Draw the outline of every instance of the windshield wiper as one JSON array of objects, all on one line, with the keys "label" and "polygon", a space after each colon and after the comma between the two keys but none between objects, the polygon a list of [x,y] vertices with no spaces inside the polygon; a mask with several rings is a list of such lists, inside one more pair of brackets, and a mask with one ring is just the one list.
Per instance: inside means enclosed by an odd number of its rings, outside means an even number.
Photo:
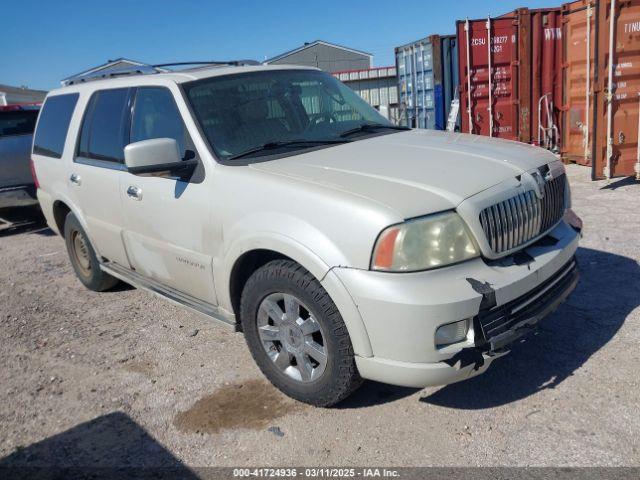
[{"label": "windshield wiper", "polygon": [[234,155],[227,157],[227,160],[232,160],[248,156],[254,153],[281,148],[283,147],[308,146],[330,144],[341,144],[350,142],[350,140],[343,139],[307,140],[302,139],[298,140],[278,141],[264,143],[264,144],[253,147]]},{"label": "windshield wiper", "polygon": [[351,135],[356,133],[367,132],[374,132],[379,129],[404,130],[410,130],[410,127],[391,125],[379,124],[375,124],[367,123],[351,129],[345,131],[340,134],[340,137],[347,137]]}]

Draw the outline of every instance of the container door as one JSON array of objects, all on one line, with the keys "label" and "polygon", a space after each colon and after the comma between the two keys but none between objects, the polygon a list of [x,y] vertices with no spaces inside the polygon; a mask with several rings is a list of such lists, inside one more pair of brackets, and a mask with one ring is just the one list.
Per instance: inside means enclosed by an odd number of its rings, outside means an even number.
[{"label": "container door", "polygon": [[554,151],[559,151],[561,141],[560,134],[560,110],[563,104],[562,91],[562,18],[561,10],[559,9],[531,10],[532,57],[531,116],[532,120],[531,131],[532,143]]},{"label": "container door", "polygon": [[[458,29],[461,91],[462,131],[465,132],[514,140],[518,140],[518,117],[519,113],[517,92],[518,76],[518,37],[515,17],[469,21],[469,31],[465,32],[465,22],[459,22]],[[467,66],[467,50],[469,54],[470,67]],[[472,106],[468,112],[469,101]],[[470,83],[467,76],[470,75]]]},{"label": "container door", "polygon": [[[444,105],[444,125],[441,129],[445,129],[451,106],[451,102],[455,97],[459,82],[458,71],[458,63],[457,40],[456,36],[447,36],[442,38],[441,48],[442,60],[443,97]],[[459,113],[457,123],[458,129],[460,125],[460,115]]]},{"label": "container door", "polygon": [[565,161],[575,162],[588,166],[591,162],[591,130],[593,126],[593,97],[592,93],[594,65],[593,53],[595,49],[595,11],[586,0],[582,0],[564,5],[563,18],[563,55],[564,59],[563,70],[564,104],[562,110],[562,156]]},{"label": "container door", "polygon": [[[601,95],[602,100],[598,105],[598,117],[595,164],[593,169],[594,177],[602,178],[640,174],[640,152],[638,142],[640,126],[639,110],[640,94],[640,0],[625,1],[617,0],[615,7],[613,42],[613,75],[611,116],[609,116],[606,95]],[[609,50],[610,12],[611,2],[601,2],[599,16],[600,29],[599,48],[601,53],[599,78],[600,90],[604,92],[608,91]],[[610,152],[606,147],[610,142],[611,146]]]}]

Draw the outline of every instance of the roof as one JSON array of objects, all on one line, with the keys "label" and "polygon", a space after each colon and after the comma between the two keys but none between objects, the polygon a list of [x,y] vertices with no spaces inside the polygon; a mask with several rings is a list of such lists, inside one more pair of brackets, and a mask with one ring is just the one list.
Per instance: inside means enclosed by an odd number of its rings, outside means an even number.
[{"label": "roof", "polygon": [[46,95],[47,91],[43,90],[37,90],[28,88],[18,87],[0,84],[0,92],[13,94],[16,93],[36,93]]},{"label": "roof", "polygon": [[227,66],[205,67],[175,71],[169,71],[157,73],[128,75],[102,79],[97,79],[90,81],[67,85],[53,91],[56,94],[85,91],[92,91],[97,89],[104,88],[106,84],[112,87],[127,87],[141,85],[156,85],[161,82],[174,83],[179,84],[206,78],[234,74],[261,71],[294,70],[313,70],[320,71],[316,68],[306,66],[286,65],[255,65],[250,66]]},{"label": "roof", "polygon": [[366,56],[373,57],[372,53],[369,53],[351,48],[328,42],[321,40],[316,40],[311,42],[307,42],[303,45],[292,50],[290,50],[271,58],[263,62],[268,64],[268,63],[279,60],[286,57],[301,51],[312,47],[318,45],[323,45],[339,49]]},{"label": "roof", "polygon": [[75,78],[84,76],[101,70],[109,68],[120,63],[124,63],[129,64],[135,66],[148,66],[148,64],[143,62],[133,60],[122,57],[113,60],[109,60],[103,64],[67,77],[61,80],[61,82],[64,86],[69,80],[71,80]]}]

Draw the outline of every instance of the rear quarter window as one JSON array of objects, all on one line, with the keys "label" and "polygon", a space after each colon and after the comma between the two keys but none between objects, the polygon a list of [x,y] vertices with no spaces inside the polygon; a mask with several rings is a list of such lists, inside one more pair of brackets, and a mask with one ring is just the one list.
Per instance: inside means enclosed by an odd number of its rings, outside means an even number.
[{"label": "rear quarter window", "polygon": [[33,153],[56,158],[61,158],[63,152],[70,121],[78,99],[79,95],[78,93],[48,97],[45,102],[41,111],[35,135]]}]

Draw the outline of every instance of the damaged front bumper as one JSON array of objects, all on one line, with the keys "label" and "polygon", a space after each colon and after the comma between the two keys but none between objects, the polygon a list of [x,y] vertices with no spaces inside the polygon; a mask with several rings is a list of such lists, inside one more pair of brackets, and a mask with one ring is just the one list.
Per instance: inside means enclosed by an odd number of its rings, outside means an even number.
[{"label": "damaged front bumper", "polygon": [[[463,380],[484,372],[494,360],[507,353],[507,346],[533,330],[541,319],[553,312],[575,288],[578,280],[577,264],[574,256],[578,245],[579,233],[562,221],[544,240],[526,248],[518,258],[509,257],[491,262],[479,258],[468,262],[432,271],[407,274],[395,274],[347,269],[336,269],[338,275],[351,294],[360,312],[372,346],[373,357],[355,357],[358,368],[364,378],[402,386],[421,387],[447,384]],[[440,325],[469,318],[472,327],[465,341],[439,348],[434,344],[435,332]]]}]

